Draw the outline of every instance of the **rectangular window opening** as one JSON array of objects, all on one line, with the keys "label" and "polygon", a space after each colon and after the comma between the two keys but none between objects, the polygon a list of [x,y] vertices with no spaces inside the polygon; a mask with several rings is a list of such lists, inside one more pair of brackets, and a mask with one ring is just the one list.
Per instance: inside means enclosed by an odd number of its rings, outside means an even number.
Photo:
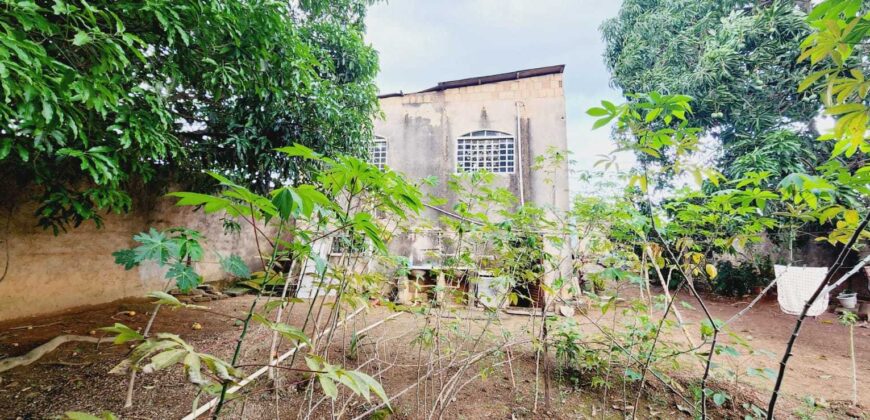
[{"label": "rectangular window opening", "polygon": [[515,145],[513,137],[478,139],[472,138],[459,138],[457,145],[457,172],[472,172],[482,170],[487,170],[496,173],[515,173]]}]

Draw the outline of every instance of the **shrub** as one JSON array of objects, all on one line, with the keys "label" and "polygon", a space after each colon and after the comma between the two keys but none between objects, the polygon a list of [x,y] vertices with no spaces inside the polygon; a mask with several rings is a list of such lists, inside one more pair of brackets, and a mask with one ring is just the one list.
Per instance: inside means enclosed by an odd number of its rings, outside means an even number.
[{"label": "shrub", "polygon": [[745,261],[736,266],[729,261],[722,261],[717,264],[718,275],[712,282],[713,291],[721,295],[739,297],[747,294],[751,292],[752,288],[765,285],[774,278],[772,263],[769,258],[765,258],[757,263]]}]

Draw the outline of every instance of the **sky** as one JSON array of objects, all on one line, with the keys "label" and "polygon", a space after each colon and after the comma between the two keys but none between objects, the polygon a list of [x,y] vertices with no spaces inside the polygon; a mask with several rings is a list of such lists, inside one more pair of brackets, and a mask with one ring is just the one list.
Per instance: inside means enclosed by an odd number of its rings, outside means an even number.
[{"label": "sky", "polygon": [[[602,100],[620,101],[619,92],[609,86],[609,74],[603,63],[604,44],[598,28],[604,20],[617,14],[621,2],[612,0],[391,0],[371,6],[367,19],[367,40],[379,51],[381,71],[377,81],[381,93],[418,91],[433,86],[438,82],[559,64],[565,64],[564,84],[566,99],[568,146],[578,169],[591,169],[601,154],[610,152],[614,148],[607,128],[592,131],[593,119],[584,112]],[[622,164],[630,166],[631,158],[625,157]]]}]

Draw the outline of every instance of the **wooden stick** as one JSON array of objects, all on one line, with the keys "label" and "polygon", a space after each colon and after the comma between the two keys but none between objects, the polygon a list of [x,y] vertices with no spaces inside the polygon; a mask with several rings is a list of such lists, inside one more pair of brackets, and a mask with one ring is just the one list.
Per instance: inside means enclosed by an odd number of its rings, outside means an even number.
[{"label": "wooden stick", "polygon": [[[659,279],[662,284],[664,293],[668,302],[676,298],[671,296],[669,289],[669,282],[664,277],[659,267],[650,247],[646,246],[646,254],[648,254]],[[681,314],[676,306],[673,306],[673,310],[682,331],[687,340],[692,347],[697,347],[697,346],[688,331],[685,323]]]}]

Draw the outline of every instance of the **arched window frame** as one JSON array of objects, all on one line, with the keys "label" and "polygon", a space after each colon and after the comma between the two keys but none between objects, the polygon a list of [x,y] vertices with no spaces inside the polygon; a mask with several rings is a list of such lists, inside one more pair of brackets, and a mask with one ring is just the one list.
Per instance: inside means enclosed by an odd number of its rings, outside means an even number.
[{"label": "arched window frame", "polygon": [[457,173],[485,170],[498,174],[512,174],[517,172],[516,139],[514,135],[505,132],[493,130],[477,130],[464,134],[456,139],[455,169]]}]

